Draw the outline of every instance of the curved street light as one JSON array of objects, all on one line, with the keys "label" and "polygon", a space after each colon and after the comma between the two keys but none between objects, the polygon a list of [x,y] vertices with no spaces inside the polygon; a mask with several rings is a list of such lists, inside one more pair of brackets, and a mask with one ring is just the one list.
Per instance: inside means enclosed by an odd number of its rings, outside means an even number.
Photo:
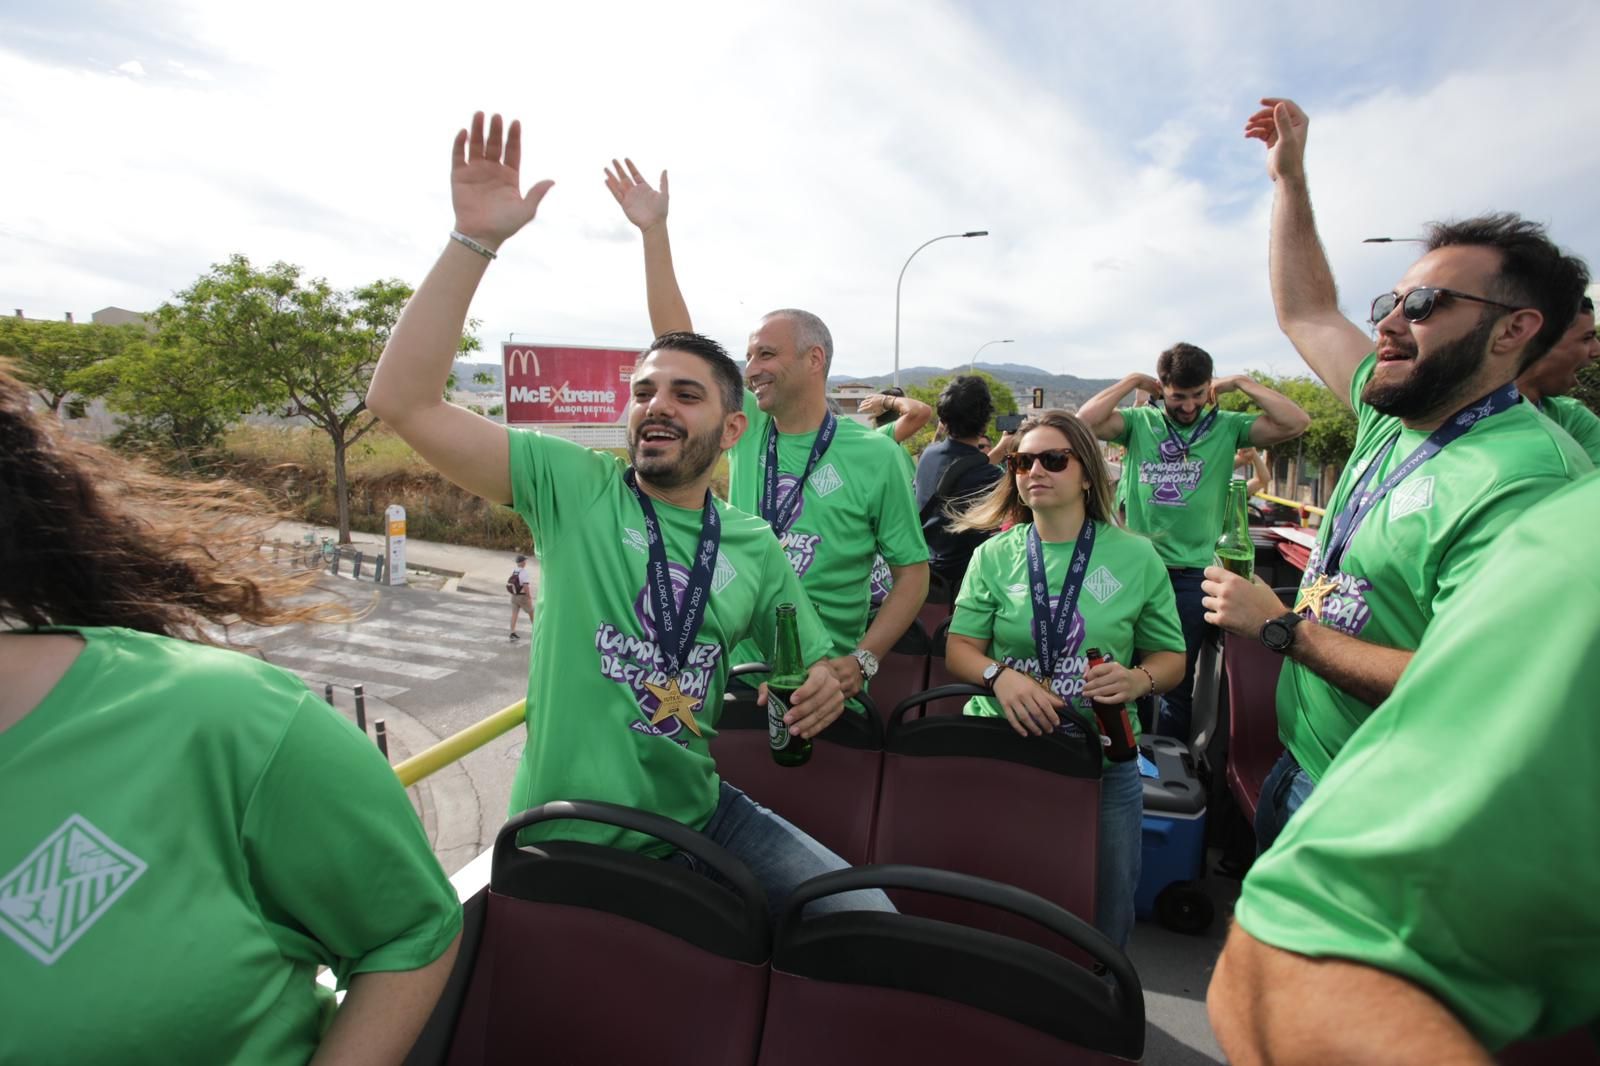
[{"label": "curved street light", "polygon": [[906,269],[921,250],[931,244],[944,239],[983,237],[988,235],[988,231],[968,231],[961,233],[955,233],[938,236],[925,242],[912,252],[905,262],[897,280],[896,295],[895,323],[894,362],[893,385],[899,387],[899,353],[901,285]]},{"label": "curved street light", "polygon": [[969,372],[975,369],[975,363],[977,356],[987,347],[996,344],[1005,344],[1014,343],[1014,339],[1003,339],[999,340],[993,340],[986,342],[975,351],[969,363]]}]

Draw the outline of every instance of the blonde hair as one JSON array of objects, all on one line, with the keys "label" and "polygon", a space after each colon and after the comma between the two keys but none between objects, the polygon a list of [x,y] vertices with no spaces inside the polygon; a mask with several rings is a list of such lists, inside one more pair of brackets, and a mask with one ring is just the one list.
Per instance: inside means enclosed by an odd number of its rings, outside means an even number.
[{"label": "blonde hair", "polygon": [[[1051,409],[1024,420],[1016,432],[1019,441],[1029,432],[1038,428],[1053,428],[1065,436],[1072,453],[1079,461],[1089,482],[1085,498],[1086,513],[1089,519],[1118,525],[1108,467],[1101,453],[1098,441],[1085,423],[1075,415],[1064,410]],[[1032,510],[1023,501],[1016,487],[1016,476],[1007,468],[1004,476],[985,494],[959,513],[947,504],[944,512],[950,520],[950,532],[999,530],[1003,525],[1032,521]]]}]

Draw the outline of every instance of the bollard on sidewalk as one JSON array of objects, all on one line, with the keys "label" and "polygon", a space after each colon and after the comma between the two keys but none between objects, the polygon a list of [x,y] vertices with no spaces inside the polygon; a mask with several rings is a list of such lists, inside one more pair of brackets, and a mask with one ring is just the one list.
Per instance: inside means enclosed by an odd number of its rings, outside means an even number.
[{"label": "bollard on sidewalk", "polygon": [[365,734],[367,729],[366,722],[364,684],[358,684],[354,686],[354,694],[356,721],[357,726]]},{"label": "bollard on sidewalk", "polygon": [[380,751],[387,761],[389,757],[385,721],[382,719],[376,719],[374,723],[375,740]]}]

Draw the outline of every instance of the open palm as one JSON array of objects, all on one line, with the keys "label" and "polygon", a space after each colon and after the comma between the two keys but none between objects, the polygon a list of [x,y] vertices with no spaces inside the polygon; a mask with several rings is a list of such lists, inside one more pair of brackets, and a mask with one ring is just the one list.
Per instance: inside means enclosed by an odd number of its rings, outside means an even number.
[{"label": "open palm", "polygon": [[523,194],[519,185],[521,124],[514,119],[502,139],[502,117],[495,113],[485,129],[485,114],[477,111],[470,128],[459,131],[453,146],[451,184],[456,230],[495,248],[533,219],[544,196],[555,183],[543,179]]},{"label": "open palm", "polygon": [[614,158],[610,167],[606,168],[606,186],[622,208],[628,220],[643,231],[666,221],[669,208],[668,175],[664,169],[661,174],[659,191],[650,186],[630,158],[620,163]]},{"label": "open palm", "polygon": [[1261,140],[1269,150],[1267,160],[1269,177],[1275,182],[1284,177],[1299,178],[1304,176],[1304,156],[1309,120],[1305,112],[1291,100],[1280,98],[1262,98],[1262,107],[1246,120],[1245,137]]}]

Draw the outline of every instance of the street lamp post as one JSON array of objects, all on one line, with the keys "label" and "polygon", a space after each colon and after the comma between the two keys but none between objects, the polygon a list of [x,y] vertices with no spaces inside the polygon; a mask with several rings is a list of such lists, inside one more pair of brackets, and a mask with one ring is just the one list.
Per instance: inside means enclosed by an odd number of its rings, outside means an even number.
[{"label": "street lamp post", "polygon": [[975,369],[975,362],[978,354],[987,347],[996,344],[1005,344],[1014,343],[1013,339],[1004,339],[1000,340],[993,340],[986,342],[976,350],[969,364],[969,372]]},{"label": "street lamp post", "polygon": [[921,250],[931,244],[944,239],[982,237],[987,236],[989,231],[967,231],[967,232],[942,235],[931,239],[925,242],[912,252],[905,262],[897,280],[896,295],[895,323],[894,362],[893,385],[899,387],[899,355],[901,286],[906,269]]}]

